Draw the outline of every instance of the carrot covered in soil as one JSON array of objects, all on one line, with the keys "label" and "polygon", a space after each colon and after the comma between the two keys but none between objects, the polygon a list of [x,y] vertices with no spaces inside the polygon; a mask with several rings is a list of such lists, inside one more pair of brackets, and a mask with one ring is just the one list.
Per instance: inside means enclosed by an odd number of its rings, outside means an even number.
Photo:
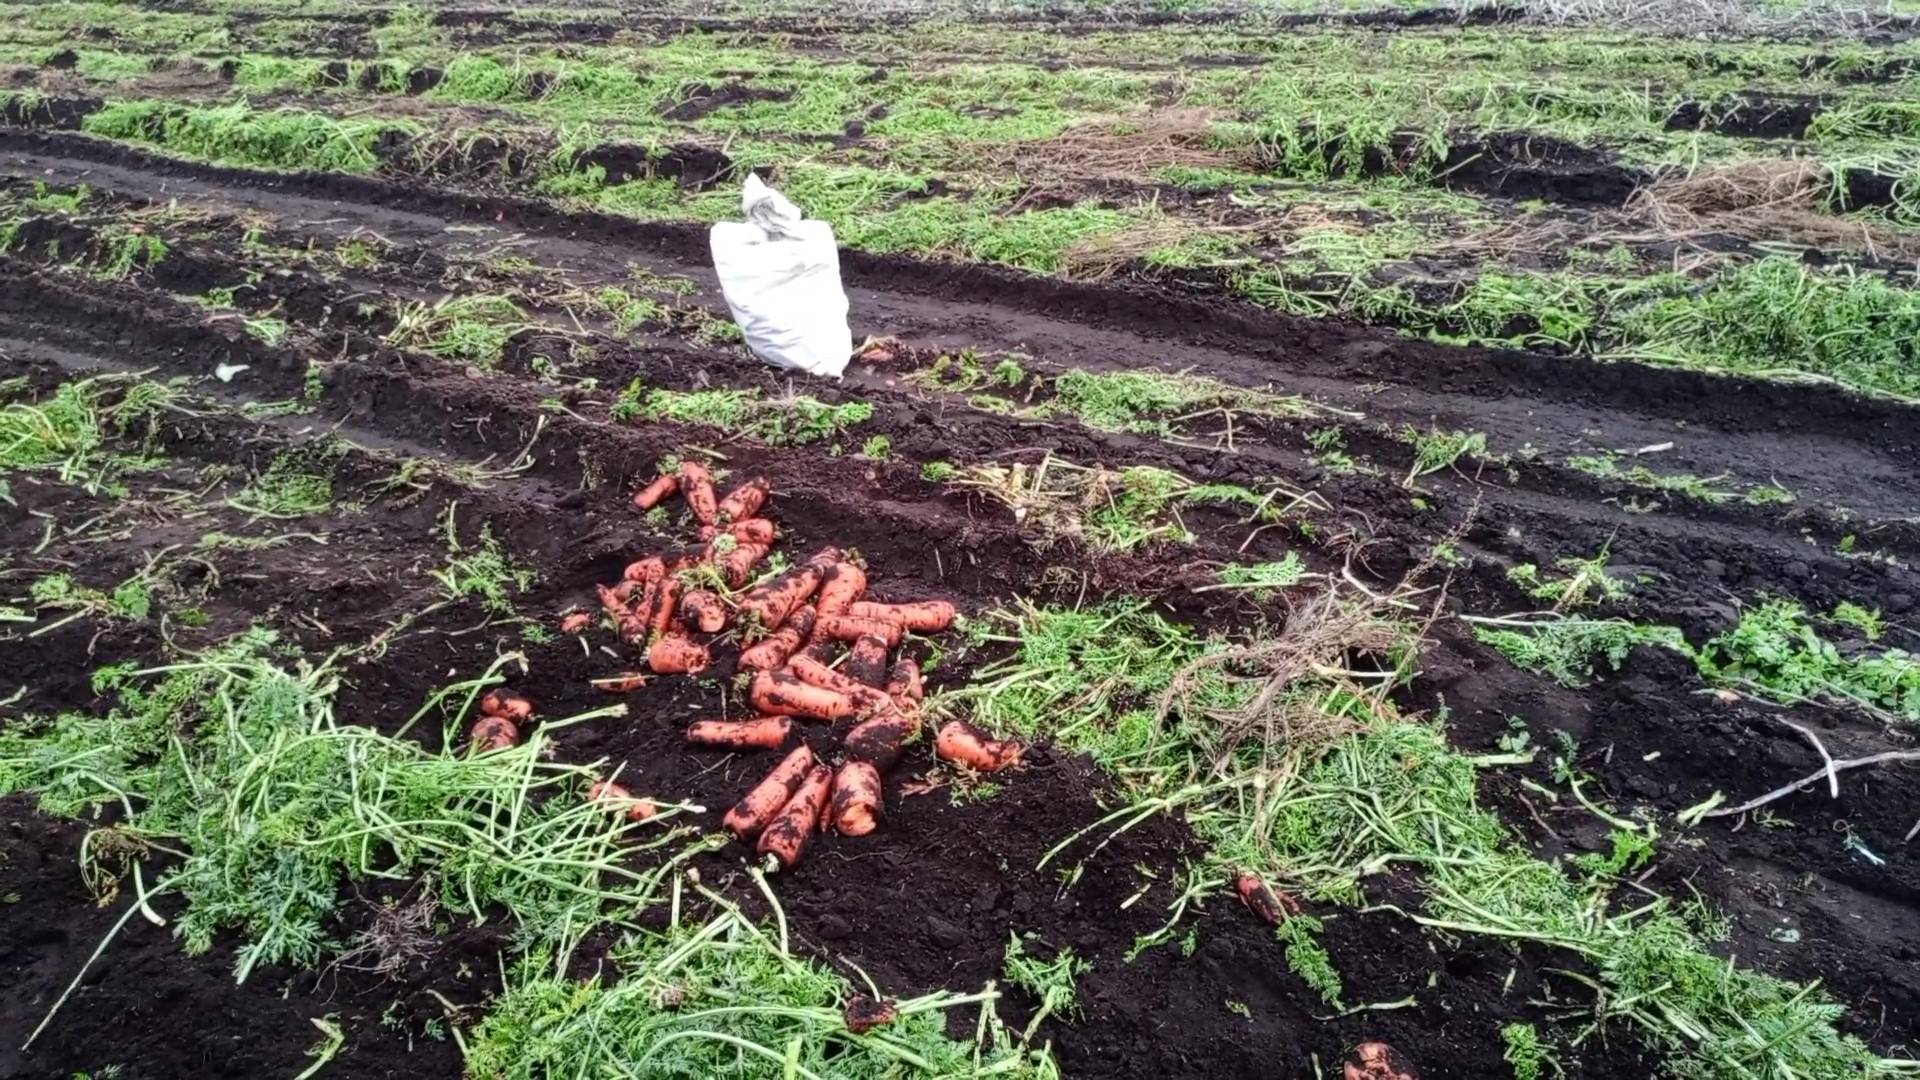
[{"label": "carrot covered in soil", "polygon": [[936,736],[935,749],[939,758],[983,772],[999,771],[1018,763],[1025,748],[1016,741],[992,739],[985,731],[966,721],[954,720],[943,726]]},{"label": "carrot covered in soil", "polygon": [[828,568],[823,579],[816,607],[821,614],[838,616],[843,614],[865,593],[867,578],[863,568],[853,562],[839,561]]},{"label": "carrot covered in soil", "polygon": [[831,821],[836,830],[845,836],[866,836],[877,828],[882,805],[882,786],[878,769],[870,762],[855,760],[846,763],[835,773],[831,801]]},{"label": "carrot covered in soil", "polygon": [[845,668],[847,676],[857,683],[871,688],[880,689],[886,685],[888,678],[887,668],[888,648],[881,638],[871,635],[863,635],[854,642],[849,652]]},{"label": "carrot covered in soil", "polygon": [[881,772],[889,770],[897,763],[907,743],[919,730],[919,720],[917,714],[887,710],[857,724],[847,735],[842,744],[850,760],[868,763]]},{"label": "carrot covered in soil", "polygon": [[716,524],[717,508],[711,473],[703,466],[691,460],[682,460],[678,474],[680,489],[697,521],[706,525]]},{"label": "carrot covered in soil", "polygon": [[614,676],[591,679],[588,683],[596,689],[612,693],[621,693],[633,691],[643,688],[649,682],[649,677],[641,673],[629,671],[620,673]]},{"label": "carrot covered in soil", "polygon": [[810,563],[796,568],[748,593],[738,608],[743,623],[756,628],[762,633],[769,633],[781,626],[792,612],[805,603],[819,586],[822,574],[821,568]]},{"label": "carrot covered in soil", "polygon": [[725,815],[722,823],[738,837],[745,839],[759,832],[779,813],[792,797],[795,790],[816,763],[811,749],[803,744],[790,753],[758,784]]},{"label": "carrot covered in soil", "polygon": [[909,700],[916,702],[921,701],[925,695],[921,670],[917,662],[910,658],[903,658],[894,664],[890,670],[885,692],[897,702]]},{"label": "carrot covered in soil", "polygon": [[811,634],[815,622],[814,611],[811,607],[801,607],[788,617],[784,626],[756,644],[745,649],[740,653],[739,664],[743,669],[773,670],[784,666]]},{"label": "carrot covered in soil", "polygon": [[898,1014],[896,1004],[892,999],[877,999],[856,993],[849,996],[843,1008],[843,1022],[849,1032],[861,1034],[892,1022],[896,1019]]},{"label": "carrot covered in soil", "polygon": [[765,503],[770,489],[769,483],[765,477],[753,477],[732,490],[719,504],[716,510],[717,521],[723,525],[754,517]]},{"label": "carrot covered in soil", "polygon": [[816,621],[815,637],[829,640],[852,642],[864,635],[871,635],[882,639],[890,650],[898,646],[904,634],[904,626],[898,622],[854,617],[849,615],[832,616],[821,614]]},{"label": "carrot covered in soil", "polygon": [[667,634],[671,628],[681,593],[685,590],[682,584],[675,576],[662,579],[654,589],[654,606],[647,614],[649,639]]},{"label": "carrot covered in soil", "polygon": [[663,474],[637,491],[632,500],[634,506],[638,509],[644,511],[650,510],[678,491],[680,484],[679,478],[671,474]]},{"label": "carrot covered in soil", "polygon": [[951,627],[955,619],[955,608],[951,603],[944,601],[925,601],[916,603],[895,604],[872,602],[856,602],[849,607],[846,614],[855,618],[897,622],[909,630],[924,633],[945,631]]},{"label": "carrot covered in soil", "polygon": [[793,796],[761,833],[757,847],[759,853],[773,855],[784,867],[791,868],[800,862],[814,832],[818,831],[831,789],[832,771],[825,765],[816,764],[808,773]]},{"label": "carrot covered in soil", "polygon": [[752,682],[749,692],[749,705],[762,714],[796,716],[828,721],[857,717],[864,712],[863,703],[836,691],[808,684],[790,673],[762,671]]},{"label": "carrot covered in soil", "polygon": [[532,717],[535,709],[531,700],[516,692],[502,688],[496,688],[488,691],[479,701],[479,711],[485,715],[504,717],[517,723]]},{"label": "carrot covered in soil", "polygon": [[770,545],[747,542],[736,542],[732,550],[718,556],[717,563],[723,579],[729,588],[739,589],[752,579],[754,568],[771,550]]},{"label": "carrot covered in soil", "polygon": [[706,646],[693,641],[683,633],[675,632],[663,635],[653,642],[648,651],[648,664],[652,671],[661,674],[695,674],[709,666],[711,659],[709,650]]},{"label": "carrot covered in soil", "polygon": [[1418,1080],[1418,1075],[1409,1061],[1391,1046],[1382,1042],[1372,1041],[1359,1044],[1351,1051],[1343,1065],[1343,1080]]},{"label": "carrot covered in soil", "polygon": [[474,752],[487,752],[509,748],[517,743],[519,736],[518,726],[511,720],[499,715],[485,715],[478,720],[469,728],[469,749]]},{"label": "carrot covered in soil", "polygon": [[725,628],[730,614],[720,596],[708,590],[690,590],[681,598],[679,607],[682,622],[692,629],[707,633],[716,633]]},{"label": "carrot covered in soil", "polygon": [[1235,890],[1244,905],[1263,921],[1276,926],[1281,925],[1291,916],[1299,913],[1298,904],[1285,894],[1277,892],[1257,873],[1244,870],[1235,875]]},{"label": "carrot covered in soil", "polygon": [[817,660],[806,652],[790,657],[787,669],[802,681],[812,686],[830,690],[845,696],[858,704],[866,711],[871,711],[891,704],[884,694],[873,687],[865,685]]},{"label": "carrot covered in soil", "polygon": [[723,529],[718,526],[702,526],[698,534],[702,541],[709,543],[721,535],[727,535],[737,542],[749,542],[772,546],[777,538],[777,530],[773,523],[765,518],[752,517],[736,521]]},{"label": "carrot covered in soil", "polygon": [[657,808],[650,800],[634,798],[625,786],[609,781],[598,781],[590,787],[586,798],[592,803],[604,803],[612,810],[625,813],[632,821],[643,821],[655,815]]},{"label": "carrot covered in soil", "polygon": [[594,625],[595,619],[589,612],[571,612],[561,618],[558,625],[560,632],[567,635],[578,635],[584,633]]},{"label": "carrot covered in soil", "polygon": [[743,721],[709,720],[693,722],[686,730],[685,740],[693,745],[741,750],[754,749],[776,749],[786,743],[792,731],[791,719],[785,716],[765,716]]},{"label": "carrot covered in soil", "polygon": [[630,582],[638,582],[643,584],[657,582],[666,575],[666,567],[664,559],[659,554],[640,559],[628,564],[623,570],[623,580]]}]

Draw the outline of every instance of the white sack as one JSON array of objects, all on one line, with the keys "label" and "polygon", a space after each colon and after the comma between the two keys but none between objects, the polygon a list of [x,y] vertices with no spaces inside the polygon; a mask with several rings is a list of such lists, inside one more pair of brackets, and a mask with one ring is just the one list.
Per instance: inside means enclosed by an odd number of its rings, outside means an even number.
[{"label": "white sack", "polygon": [[847,319],[849,305],[841,285],[837,249],[831,226],[823,221],[802,219],[801,211],[788,199],[749,173],[743,188],[742,209],[748,221],[715,223],[709,239],[716,273],[732,314],[752,351],[767,363],[820,375],[839,377],[849,361],[854,347]]}]

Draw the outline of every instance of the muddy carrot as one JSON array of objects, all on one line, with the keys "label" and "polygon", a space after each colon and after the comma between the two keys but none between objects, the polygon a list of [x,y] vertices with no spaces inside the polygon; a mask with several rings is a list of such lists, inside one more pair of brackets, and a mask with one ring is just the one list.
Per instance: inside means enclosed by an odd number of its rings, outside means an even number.
[{"label": "muddy carrot", "polygon": [[739,662],[742,668],[772,670],[782,667],[807,639],[814,627],[814,609],[803,606],[788,617],[786,624],[765,639],[742,651]]},{"label": "muddy carrot", "polygon": [[887,667],[888,649],[883,639],[872,635],[863,635],[852,644],[845,667],[846,674],[857,683],[877,689],[885,686],[888,679]]},{"label": "muddy carrot", "polygon": [[669,474],[658,477],[635,493],[632,501],[634,506],[642,511],[651,510],[665,499],[678,491],[680,482],[676,476]]},{"label": "muddy carrot", "polygon": [[608,808],[617,812],[624,812],[632,821],[643,821],[657,814],[657,808],[650,800],[634,798],[625,786],[609,781],[598,781],[590,787],[587,797],[589,802],[607,804]]},{"label": "muddy carrot", "polygon": [[632,582],[649,583],[658,581],[667,573],[664,559],[658,555],[652,555],[632,562],[623,569],[623,580]]},{"label": "muddy carrot", "polygon": [[578,635],[584,633],[592,627],[595,621],[594,617],[588,612],[572,612],[563,616],[558,624],[560,632],[567,635]]},{"label": "muddy carrot", "polygon": [[943,631],[951,627],[955,618],[955,609],[951,603],[944,601],[926,601],[917,603],[895,604],[871,602],[856,602],[849,607],[846,614],[858,618],[897,622],[909,630],[924,633]]},{"label": "muddy carrot", "polygon": [[707,647],[693,641],[683,633],[676,632],[663,635],[654,641],[648,651],[648,664],[652,671],[662,674],[677,673],[696,674],[710,665],[710,653]]},{"label": "muddy carrot", "polygon": [[792,730],[791,720],[786,716],[764,716],[752,720],[738,721],[710,720],[693,722],[687,729],[685,737],[687,742],[694,745],[742,750],[751,749],[775,749],[786,743]]},{"label": "muddy carrot", "polygon": [[853,760],[844,764],[835,774],[831,801],[833,826],[843,835],[858,836],[869,834],[877,827],[882,804],[881,778],[876,767],[868,761]]},{"label": "muddy carrot", "polygon": [[729,612],[721,598],[715,593],[705,590],[690,590],[681,598],[679,607],[682,622],[691,628],[707,633],[716,633],[724,629],[728,620]]},{"label": "muddy carrot", "polygon": [[725,524],[753,517],[763,505],[769,492],[769,484],[765,477],[753,477],[732,490],[719,504],[716,511],[717,522]]},{"label": "muddy carrot", "polygon": [[535,710],[530,699],[516,692],[502,688],[496,688],[488,691],[479,701],[479,711],[487,715],[504,717],[518,723],[530,718]]},{"label": "muddy carrot", "polygon": [[860,702],[835,691],[811,685],[788,673],[762,671],[752,682],[749,693],[749,705],[763,714],[797,716],[829,721],[855,717],[865,711]]},{"label": "muddy carrot", "polygon": [[598,596],[605,614],[617,624],[631,613],[632,582],[623,581],[620,585],[612,588],[603,585],[597,586]]},{"label": "muddy carrot", "polygon": [[867,584],[866,574],[861,567],[851,562],[843,561],[833,564],[826,572],[816,606],[822,615],[841,615],[863,595]]},{"label": "muddy carrot", "polygon": [[770,632],[782,625],[790,614],[809,599],[820,584],[823,572],[821,567],[808,563],[794,569],[748,593],[738,606],[742,621],[764,633]]},{"label": "muddy carrot", "polygon": [[678,474],[681,491],[696,519],[703,524],[711,525],[716,523],[717,508],[711,473],[703,466],[691,460],[682,460]]},{"label": "muddy carrot", "polygon": [[864,712],[890,705],[890,701],[879,690],[865,685],[821,662],[805,651],[790,658],[787,669],[802,681],[812,686],[830,690],[847,697],[861,707]]},{"label": "muddy carrot", "polygon": [[790,868],[800,862],[814,832],[818,829],[831,790],[832,772],[826,765],[815,765],[807,774],[797,791],[761,834],[757,847],[760,854],[773,854],[784,867]]},{"label": "muddy carrot", "polygon": [[617,631],[625,642],[645,646],[651,637],[652,614],[663,580],[644,585],[639,591],[639,596],[623,607],[609,609],[609,614],[615,618]]},{"label": "muddy carrot", "polygon": [[1354,1047],[1343,1064],[1343,1080],[1418,1080],[1418,1075],[1410,1061],[1387,1043],[1373,1041],[1361,1043]]},{"label": "muddy carrot", "polygon": [[924,696],[922,673],[917,662],[910,658],[902,658],[892,666],[885,689],[886,693],[897,701],[921,701]]},{"label": "muddy carrot", "polygon": [[480,718],[469,728],[469,745],[471,750],[478,752],[488,752],[512,747],[518,742],[519,727],[511,720],[503,716],[488,715]]},{"label": "muddy carrot", "polygon": [[658,582],[654,606],[648,614],[648,626],[651,638],[666,634],[671,628],[684,587],[677,578],[669,577]]},{"label": "muddy carrot", "polygon": [[738,837],[744,839],[757,833],[782,810],[804,778],[815,765],[815,758],[810,748],[803,744],[790,753],[757,785],[724,815],[723,824]]},{"label": "muddy carrot", "polygon": [[1298,912],[1298,905],[1288,897],[1272,889],[1258,873],[1243,870],[1236,875],[1235,890],[1245,906],[1262,920],[1272,925],[1279,925]]},{"label": "muddy carrot", "polygon": [[861,722],[848,732],[843,744],[850,759],[869,763],[880,771],[889,770],[897,763],[906,745],[918,731],[919,722],[916,714],[887,710]]},{"label": "muddy carrot", "polygon": [[753,578],[754,567],[771,551],[770,546],[751,542],[737,542],[732,550],[718,557],[717,562],[723,579],[730,588],[740,588]]},{"label": "muddy carrot", "polygon": [[639,672],[628,671],[613,676],[590,679],[588,683],[596,689],[613,693],[629,692],[643,688],[649,682],[649,677]]},{"label": "muddy carrot", "polygon": [[749,517],[725,526],[702,526],[697,534],[703,543],[710,543],[722,534],[728,536],[737,542],[749,542],[771,545],[777,540],[778,532],[773,522],[765,518]]},{"label": "muddy carrot", "polygon": [[954,720],[942,727],[936,736],[935,751],[940,758],[983,772],[999,771],[1015,764],[1021,759],[1024,748],[1020,743],[1009,740],[996,740],[968,721]]},{"label": "muddy carrot", "polygon": [[843,1008],[843,1022],[849,1032],[861,1034],[893,1022],[898,1016],[896,1003],[891,999],[875,999],[859,993],[855,993],[849,996]]},{"label": "muddy carrot", "polygon": [[816,622],[815,637],[830,640],[852,642],[864,635],[871,635],[882,639],[890,649],[898,646],[904,634],[904,627],[898,622],[872,619],[858,618],[848,615],[833,616],[821,615]]}]

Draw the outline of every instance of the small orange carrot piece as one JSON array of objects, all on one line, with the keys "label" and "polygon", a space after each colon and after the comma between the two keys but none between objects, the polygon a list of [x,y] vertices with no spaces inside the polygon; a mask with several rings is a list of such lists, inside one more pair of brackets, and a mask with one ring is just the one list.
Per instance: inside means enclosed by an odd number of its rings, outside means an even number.
[{"label": "small orange carrot piece", "polygon": [[790,753],[758,784],[725,815],[722,823],[738,837],[745,839],[759,832],[787,803],[803,779],[816,764],[811,748],[803,744]]},{"label": "small orange carrot piece", "polygon": [[589,612],[571,612],[562,617],[559,623],[559,629],[561,633],[569,635],[578,635],[584,633],[594,625],[595,619]]},{"label": "small orange carrot piece", "polygon": [[657,637],[667,634],[671,629],[684,586],[676,577],[663,578],[658,585],[654,607],[649,614],[649,625],[650,637]]},{"label": "small orange carrot piece", "polygon": [[638,672],[628,671],[612,676],[590,679],[588,684],[596,689],[612,693],[620,693],[629,692],[643,688],[649,682],[649,676]]},{"label": "small orange carrot piece", "polygon": [[732,550],[718,557],[722,578],[730,588],[740,588],[753,578],[754,568],[771,550],[771,546],[750,542],[737,542]]},{"label": "small orange carrot piece", "polygon": [[896,1002],[885,998],[877,999],[856,993],[849,996],[843,1008],[843,1023],[849,1031],[855,1034],[861,1034],[893,1022],[898,1016]]},{"label": "small orange carrot piece", "polygon": [[512,747],[517,743],[519,736],[518,726],[511,720],[503,716],[488,715],[480,718],[469,728],[469,747],[473,752],[488,752]]},{"label": "small orange carrot piece", "polygon": [[833,825],[842,835],[855,836],[867,835],[877,828],[882,805],[882,789],[879,771],[869,762],[855,760],[844,763],[835,775],[831,800]]},{"label": "small orange carrot piece", "polygon": [[814,610],[810,607],[802,607],[788,617],[786,624],[769,636],[741,652],[739,663],[744,669],[773,670],[784,666],[788,660],[802,645],[811,633],[814,623]]},{"label": "small orange carrot piece", "polygon": [[658,477],[635,493],[632,502],[636,508],[643,511],[651,510],[665,499],[679,490],[680,481],[675,475],[666,474]]},{"label": "small orange carrot piece", "polygon": [[742,750],[751,749],[776,749],[787,742],[792,730],[791,719],[786,716],[764,716],[755,719],[742,721],[709,720],[697,721],[688,726],[685,737],[687,742],[694,745]]},{"label": "small orange carrot piece", "polygon": [[882,771],[891,769],[898,761],[908,741],[919,731],[919,721],[916,714],[891,710],[879,713],[861,722],[848,732],[843,744],[850,759],[867,762]]},{"label": "small orange carrot piece", "polygon": [[897,701],[921,701],[925,695],[921,670],[917,662],[910,658],[902,658],[891,667],[885,691]]},{"label": "small orange carrot piece", "polygon": [[763,854],[772,854],[785,867],[790,868],[801,862],[813,833],[817,830],[831,790],[832,772],[826,765],[817,764],[808,773],[792,797],[760,835],[757,851]]},{"label": "small orange carrot piece", "polygon": [[955,607],[947,601],[925,601],[920,603],[897,604],[870,602],[856,602],[849,607],[846,614],[858,618],[897,622],[909,630],[924,633],[940,632],[950,628],[955,620]]},{"label": "small orange carrot piece", "polygon": [[693,641],[683,633],[676,632],[663,635],[654,641],[648,651],[648,664],[652,671],[662,674],[696,674],[709,666],[711,660],[708,648]]},{"label": "small orange carrot piece", "polygon": [[604,803],[614,812],[624,812],[632,821],[643,821],[657,814],[657,808],[650,800],[634,798],[625,786],[609,781],[598,781],[590,787],[587,797],[590,803]]},{"label": "small orange carrot piece", "polygon": [[765,503],[771,486],[765,477],[756,476],[749,479],[731,491],[719,504],[716,510],[717,521],[723,525],[754,517]]},{"label": "small orange carrot piece", "polygon": [[835,691],[811,685],[788,673],[762,671],[754,679],[749,690],[749,705],[762,714],[798,716],[827,721],[851,718],[861,715],[864,710],[860,702]]},{"label": "small orange carrot piece", "polygon": [[883,688],[888,680],[887,664],[888,648],[881,638],[871,635],[863,635],[852,644],[845,667],[846,674],[856,683],[876,689]]},{"label": "small orange carrot piece", "polygon": [[832,616],[822,615],[816,620],[815,637],[830,640],[852,642],[864,635],[871,635],[882,639],[890,650],[898,646],[904,634],[904,626],[897,622],[853,617],[849,615]]},{"label": "small orange carrot piece", "polygon": [[666,575],[665,559],[658,555],[652,555],[632,562],[623,569],[623,580],[631,582],[638,582],[644,584],[656,582]]},{"label": "small orange carrot piece", "polygon": [[1021,743],[1009,740],[995,740],[980,728],[966,721],[954,720],[943,726],[936,736],[935,751],[940,758],[983,772],[999,771],[1017,763],[1025,750]]},{"label": "small orange carrot piece", "polygon": [[718,594],[705,590],[690,590],[681,598],[679,607],[682,622],[691,628],[707,633],[716,633],[725,628],[730,613]]},{"label": "small orange carrot piece", "polygon": [[837,616],[843,614],[865,593],[867,578],[864,569],[853,562],[842,561],[834,563],[826,572],[816,606],[821,614]]},{"label": "small orange carrot piece", "polygon": [[1244,869],[1235,876],[1235,890],[1245,906],[1263,921],[1276,926],[1282,924],[1291,916],[1299,913],[1299,902],[1273,889],[1259,874]]},{"label": "small orange carrot piece", "polygon": [[1386,1043],[1371,1041],[1356,1045],[1343,1063],[1343,1080],[1418,1080],[1418,1075],[1410,1061],[1402,1054]]},{"label": "small orange carrot piece", "polygon": [[707,525],[716,524],[717,508],[711,473],[703,466],[693,460],[683,460],[680,465],[678,476],[682,493],[696,520]]},{"label": "small orange carrot piece", "polygon": [[530,718],[534,712],[534,706],[530,699],[516,692],[502,688],[496,688],[488,691],[479,701],[479,711],[484,714],[503,717],[518,723]]}]

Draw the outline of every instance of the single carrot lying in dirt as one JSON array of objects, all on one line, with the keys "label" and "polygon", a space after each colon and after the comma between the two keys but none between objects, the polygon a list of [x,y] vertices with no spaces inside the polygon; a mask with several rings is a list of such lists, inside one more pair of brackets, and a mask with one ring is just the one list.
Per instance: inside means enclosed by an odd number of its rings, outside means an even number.
[{"label": "single carrot lying in dirt", "polygon": [[660,581],[667,573],[664,559],[657,554],[637,560],[627,565],[623,572],[623,580],[645,584]]},{"label": "single carrot lying in dirt", "polygon": [[487,752],[509,748],[517,743],[519,736],[518,726],[511,720],[503,716],[487,715],[477,720],[469,729],[469,748],[475,752]]},{"label": "single carrot lying in dirt", "polygon": [[788,616],[785,625],[766,638],[742,651],[739,660],[741,668],[764,670],[773,670],[782,667],[807,639],[814,627],[814,610],[810,607],[803,607]]},{"label": "single carrot lying in dirt", "polygon": [[771,550],[770,545],[747,542],[737,542],[732,550],[720,556],[717,563],[723,579],[730,588],[740,588],[752,579],[754,568]]},{"label": "single carrot lying in dirt", "polygon": [[649,682],[649,677],[639,672],[623,672],[618,675],[592,679],[588,683],[598,690],[615,693],[629,692],[643,688]]},{"label": "single carrot lying in dirt", "polygon": [[1362,1043],[1356,1046],[1343,1064],[1344,1080],[1419,1080],[1412,1065],[1404,1056],[1387,1044],[1375,1041]]},{"label": "single carrot lying in dirt", "polygon": [[810,563],[796,568],[749,592],[739,605],[738,610],[743,624],[755,628],[761,633],[769,633],[782,625],[790,614],[808,600],[820,584],[823,569]]},{"label": "single carrot lying in dirt", "polygon": [[592,627],[595,621],[593,615],[588,612],[571,612],[562,617],[559,623],[560,632],[567,635],[578,635],[584,633]]},{"label": "single carrot lying in dirt", "polygon": [[925,601],[917,603],[895,604],[872,602],[856,602],[849,607],[846,613],[855,618],[897,622],[909,630],[924,633],[939,632],[951,628],[955,618],[955,609],[951,603],[944,601]]},{"label": "single carrot lying in dirt", "polygon": [[835,774],[831,802],[833,827],[843,835],[860,836],[869,834],[877,827],[882,805],[882,789],[879,770],[870,762],[855,760],[844,763]]},{"label": "single carrot lying in dirt", "polygon": [[843,1009],[843,1022],[847,1030],[855,1034],[861,1034],[892,1022],[897,1018],[896,1003],[890,999],[875,999],[856,993],[849,996]]},{"label": "single carrot lying in dirt", "polygon": [[742,750],[749,749],[775,749],[786,743],[792,731],[791,720],[786,716],[764,716],[751,720],[739,721],[709,720],[693,722],[687,729],[685,737],[687,742],[694,745]]},{"label": "single carrot lying in dirt", "polygon": [[691,628],[707,633],[716,633],[725,628],[730,613],[719,595],[707,590],[690,590],[681,598],[679,607],[682,621]]},{"label": "single carrot lying in dirt", "polygon": [[1015,741],[994,739],[981,729],[967,721],[954,720],[943,726],[936,736],[935,749],[939,758],[983,772],[999,771],[1017,763],[1020,759],[1024,750],[1023,745]]},{"label": "single carrot lying in dirt", "polygon": [[732,490],[719,504],[716,511],[717,522],[724,524],[754,517],[765,503],[770,487],[766,477],[753,477]]},{"label": "single carrot lying in dirt", "polygon": [[479,701],[479,710],[482,714],[505,717],[518,723],[533,716],[534,706],[530,699],[516,692],[502,688],[496,688],[488,691]]},{"label": "single carrot lying in dirt", "polygon": [[636,508],[643,511],[650,510],[678,491],[680,483],[679,478],[670,474],[660,476],[636,492],[632,501]]},{"label": "single carrot lying in dirt", "polygon": [[610,781],[600,781],[591,786],[587,796],[589,802],[607,804],[609,809],[625,813],[633,821],[643,821],[657,814],[657,807],[650,800],[634,798],[628,790],[621,785]]},{"label": "single carrot lying in dirt", "polygon": [[809,684],[789,673],[762,671],[752,682],[749,692],[749,704],[758,712],[770,715],[798,716],[828,721],[857,717],[864,711],[862,703],[842,693]]},{"label": "single carrot lying in dirt", "polygon": [[1264,922],[1277,926],[1299,912],[1299,904],[1286,894],[1277,892],[1257,873],[1244,870],[1235,875],[1235,890],[1244,905]]},{"label": "single carrot lying in dirt", "polygon": [[897,701],[908,700],[916,702],[923,700],[924,690],[921,670],[917,662],[910,658],[903,658],[895,663],[889,673],[889,678],[885,688],[886,693]]},{"label": "single carrot lying in dirt", "polygon": [[828,568],[822,582],[819,598],[816,602],[816,608],[823,615],[841,615],[864,594],[868,582],[863,567],[848,561],[841,561],[833,564]]},{"label": "single carrot lying in dirt", "polygon": [[822,615],[816,620],[815,637],[830,640],[853,642],[865,634],[881,638],[890,650],[898,646],[904,634],[904,626],[897,622],[860,618],[847,615],[834,616]]},{"label": "single carrot lying in dirt", "polygon": [[654,641],[648,650],[648,664],[653,672],[663,674],[696,674],[710,665],[711,659],[707,646],[694,642],[683,633],[676,632],[663,635]]},{"label": "single carrot lying in dirt", "polygon": [[645,646],[651,637],[651,616],[662,582],[658,581],[639,587],[639,595],[623,605],[616,606],[609,601],[616,601],[623,589],[631,596],[636,583],[626,582],[612,590],[603,592],[602,599],[609,613],[615,620],[617,632],[623,640],[631,644]]},{"label": "single carrot lying in dirt", "polygon": [[773,523],[765,518],[752,517],[736,521],[722,529],[718,526],[702,526],[698,534],[703,542],[709,543],[721,535],[730,536],[735,542],[750,542],[771,546],[777,538],[777,530]]},{"label": "single carrot lying in dirt", "polygon": [[711,525],[716,523],[717,508],[711,473],[703,466],[691,460],[682,460],[678,474],[681,492],[696,520],[703,524]]},{"label": "single carrot lying in dirt", "polygon": [[898,761],[906,745],[918,733],[919,721],[917,714],[897,711],[885,711],[877,714],[861,722],[849,731],[843,742],[844,749],[851,760],[868,763],[880,771],[890,770]]},{"label": "single carrot lying in dirt", "polygon": [[816,764],[811,748],[803,744],[790,753],[757,785],[742,798],[724,817],[723,824],[738,837],[745,839],[759,832],[781,811],[803,779]]},{"label": "single carrot lying in dirt", "polygon": [[671,629],[681,595],[684,590],[682,583],[675,577],[668,577],[661,580],[656,587],[653,608],[647,613],[650,638],[665,635]]},{"label": "single carrot lying in dirt", "polygon": [[852,644],[845,667],[846,675],[857,683],[877,689],[885,686],[888,679],[887,668],[888,648],[884,640],[872,635],[863,635]]},{"label": "single carrot lying in dirt", "polygon": [[891,702],[876,688],[865,685],[817,660],[806,651],[789,658],[788,670],[802,681],[812,686],[830,690],[847,697],[867,712],[891,706]]},{"label": "single carrot lying in dirt", "polygon": [[829,797],[832,779],[832,771],[826,765],[815,765],[808,773],[793,796],[761,833],[757,847],[759,853],[773,855],[785,867],[791,868],[801,861],[811,838],[821,825],[821,816]]}]

